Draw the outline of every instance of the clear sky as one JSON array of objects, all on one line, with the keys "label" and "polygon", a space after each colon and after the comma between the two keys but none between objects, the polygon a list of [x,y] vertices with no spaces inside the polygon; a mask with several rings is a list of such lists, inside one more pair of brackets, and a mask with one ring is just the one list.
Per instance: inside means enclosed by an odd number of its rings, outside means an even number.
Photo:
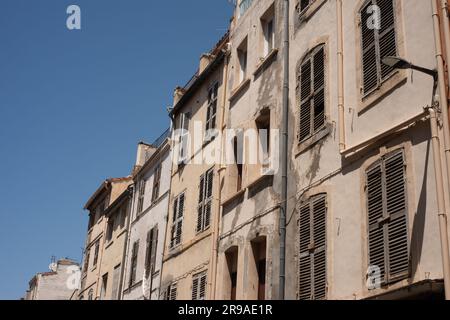
[{"label": "clear sky", "polygon": [[[35,273],[48,271],[51,257],[81,259],[87,225],[87,215],[82,209],[86,201],[105,178],[128,176],[134,163],[137,143],[142,140],[151,142],[170,125],[165,108],[171,104],[173,89],[178,85],[184,85],[197,69],[200,55],[212,48],[226,31],[232,12],[232,4],[227,0],[179,0],[165,1],[143,0],[0,0],[0,278],[0,299],[18,299],[24,295],[30,279]],[[81,6],[82,31],[69,31],[66,27],[66,9],[71,3]]]}]

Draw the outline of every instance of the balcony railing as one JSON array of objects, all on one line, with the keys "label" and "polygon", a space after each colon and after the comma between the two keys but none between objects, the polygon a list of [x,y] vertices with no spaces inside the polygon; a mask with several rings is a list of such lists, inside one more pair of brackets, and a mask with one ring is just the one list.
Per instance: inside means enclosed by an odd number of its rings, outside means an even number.
[{"label": "balcony railing", "polygon": [[162,145],[167,138],[170,137],[171,131],[169,127],[162,135],[155,140],[152,144],[153,147],[158,148]]}]

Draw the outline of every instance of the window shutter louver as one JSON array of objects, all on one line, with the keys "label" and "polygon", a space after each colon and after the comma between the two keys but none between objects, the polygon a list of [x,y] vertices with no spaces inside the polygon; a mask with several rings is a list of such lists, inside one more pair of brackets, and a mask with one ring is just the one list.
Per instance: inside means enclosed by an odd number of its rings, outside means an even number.
[{"label": "window shutter louver", "polygon": [[326,265],[326,195],[321,195],[312,198],[304,205],[300,209],[299,232],[299,300],[317,300],[326,299],[327,280]]},{"label": "window shutter louver", "polygon": [[210,225],[212,205],[213,185],[213,181],[214,173],[213,169],[211,169],[201,176],[200,180],[199,191],[199,202],[198,204],[196,232],[198,233],[203,231],[207,229]]},{"label": "window shutter louver", "polygon": [[192,296],[192,300],[197,300],[198,296],[199,282],[199,278],[195,278],[193,279]]},{"label": "window shutter louver", "polygon": [[199,193],[199,199],[198,210],[197,223],[197,227],[196,229],[197,233],[202,231],[204,222],[203,219],[203,203],[205,192],[205,181],[206,183],[205,175],[200,176]]},{"label": "window shutter louver", "polygon": [[367,172],[368,223],[369,223],[368,237],[369,251],[369,265],[379,267],[381,279],[383,283],[389,283],[409,276],[409,253],[408,230],[406,191],[406,183],[405,162],[403,150],[394,153],[383,158]]},{"label": "window shutter louver", "polygon": [[204,300],[206,297],[206,287],[207,283],[206,282],[207,278],[205,273],[200,279],[200,285],[199,296],[199,300]]},{"label": "window shutter louver", "polygon": [[171,238],[170,247],[173,248],[179,244],[181,243],[183,221],[184,209],[185,196],[184,193],[180,195],[174,200],[173,217],[173,219],[171,233]]},{"label": "window shutter louver", "polygon": [[299,88],[300,92],[300,110],[299,141],[301,142],[308,138],[323,127],[325,123],[325,55],[324,46],[322,45],[312,50],[312,51],[308,54],[300,68],[300,84]]},{"label": "window shutter louver", "polygon": [[150,270],[152,275],[155,271],[156,265],[155,267],[156,262],[156,258],[158,243],[158,235],[159,231],[157,225],[153,230],[152,245],[151,255]]},{"label": "window shutter louver", "polygon": [[145,263],[146,277],[147,275],[147,278],[150,273],[150,261],[152,246],[152,244],[153,230],[151,230],[147,233],[146,244],[146,252]]},{"label": "window shutter louver", "polygon": [[206,196],[205,212],[204,225],[205,230],[206,229],[210,226],[211,212],[212,201],[213,191],[213,185],[214,171],[210,170],[207,174]]},{"label": "window shutter louver", "polygon": [[177,300],[177,285],[178,284],[174,283],[170,285],[168,289],[168,300],[174,301]]},{"label": "window shutter louver", "polygon": [[[361,23],[362,68],[362,83],[364,96],[368,94],[379,87],[383,81],[390,77],[394,70],[393,68],[383,64],[382,59],[387,56],[396,56],[397,52],[395,20],[395,0],[370,0],[360,11]],[[380,9],[380,16],[378,21],[380,25],[380,29],[375,28],[372,23],[376,17],[370,9],[374,5]]]}]

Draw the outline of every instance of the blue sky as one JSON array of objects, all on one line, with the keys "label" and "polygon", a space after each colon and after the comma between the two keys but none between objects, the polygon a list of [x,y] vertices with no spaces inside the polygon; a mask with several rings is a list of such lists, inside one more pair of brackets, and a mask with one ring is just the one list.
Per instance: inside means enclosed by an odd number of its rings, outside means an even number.
[{"label": "blue sky", "polygon": [[[142,140],[151,142],[170,125],[165,108],[172,103],[172,93],[175,86],[185,84],[196,70],[200,54],[209,50],[226,31],[232,12],[232,5],[226,0],[161,1],[141,0],[0,0],[0,226],[0,299],[18,299],[24,295],[29,281],[35,272],[46,272],[52,256],[80,259],[87,226],[87,217],[82,208],[89,196],[105,178],[128,176],[134,163],[137,143]],[[80,5],[82,12],[82,31],[69,31],[66,27],[66,8],[71,4]]]}]

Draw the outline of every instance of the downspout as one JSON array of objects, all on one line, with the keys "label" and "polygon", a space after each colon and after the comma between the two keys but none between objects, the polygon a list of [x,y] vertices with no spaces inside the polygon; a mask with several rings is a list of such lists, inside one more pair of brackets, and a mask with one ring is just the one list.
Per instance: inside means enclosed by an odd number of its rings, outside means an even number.
[{"label": "downspout", "polygon": [[432,139],[433,153],[435,172],[438,213],[440,233],[442,257],[444,279],[445,293],[446,300],[450,300],[450,264],[448,238],[447,225],[447,217],[445,209],[444,186],[440,148],[440,142],[438,132],[438,121],[436,112],[433,108],[429,108]]},{"label": "downspout", "polygon": [[131,235],[130,228],[132,215],[133,201],[134,187],[133,185],[129,187],[129,193],[128,198],[129,196],[128,213],[126,231],[126,236],[124,242],[124,246],[121,265],[121,270],[119,286],[119,293],[118,300],[122,300],[123,298],[123,292],[122,292],[124,276],[125,272],[125,267],[127,256],[127,252],[128,246],[130,239],[130,233]]},{"label": "downspout", "polygon": [[[447,70],[447,82],[446,89],[448,89],[448,85],[450,85],[450,70],[448,70],[450,61],[450,22],[448,8],[448,0],[441,0],[441,22],[443,26],[444,33],[444,37],[443,41],[445,45],[445,49]],[[447,176],[448,190],[450,190],[450,129],[450,125],[449,110],[447,105],[447,108],[442,108],[442,115],[444,119],[443,123],[444,139],[444,148],[446,160],[447,170]],[[445,93],[448,102],[447,91]],[[439,33],[440,37],[442,35]],[[449,211],[449,207],[447,211]]]},{"label": "downspout", "polygon": [[280,214],[279,224],[280,244],[279,289],[279,300],[285,300],[285,285],[286,277],[285,273],[286,253],[286,227],[287,205],[288,172],[288,155],[287,151],[288,143],[289,106],[289,0],[284,0],[283,17],[283,70],[284,76],[283,83],[282,118],[281,160],[281,168],[282,172]]},{"label": "downspout", "polygon": [[343,5],[342,0],[336,0],[337,12],[337,28],[338,38],[337,42],[338,50],[337,48],[338,68],[338,109],[339,117],[338,115],[339,137],[339,149],[341,153],[346,149],[345,125],[344,110],[344,73],[343,38]]},{"label": "downspout", "polygon": [[219,229],[221,213],[221,188],[222,174],[224,167],[222,167],[223,143],[223,136],[225,120],[225,109],[227,97],[228,72],[229,62],[229,56],[227,51],[225,58],[224,72],[223,87],[223,99],[221,108],[221,112],[220,129],[221,133],[220,137],[222,138],[221,145],[221,162],[219,163],[218,178],[219,183],[216,187],[218,191],[216,194],[218,195],[217,202],[218,200],[218,212],[214,217],[212,239],[211,237],[212,245],[212,250],[210,270],[211,270],[210,296],[210,300],[216,300],[217,265],[218,261],[218,249]]},{"label": "downspout", "polygon": [[[447,176],[450,176],[450,156],[448,148],[449,140],[448,102],[446,94],[447,93],[445,81],[445,76],[440,29],[438,12],[436,0],[431,0],[432,8],[432,14],[434,30],[436,51],[436,58],[438,73],[438,80],[440,100],[440,108],[444,119],[443,123],[444,133],[444,142],[447,166]],[[439,214],[439,223],[441,243],[444,282],[446,299],[450,301],[450,266],[447,221],[447,214],[445,204],[444,190],[442,190],[442,199],[437,202],[442,202]],[[435,152],[435,158],[437,157],[439,161],[435,166],[436,174],[436,180],[442,180],[442,163],[440,165],[440,152]],[[440,143],[436,133],[436,137],[433,139],[435,144],[439,147]],[[431,124],[433,128],[432,129],[437,131],[437,123],[433,120]],[[436,112],[432,115],[436,118]],[[440,186],[438,186],[438,194]]]}]

